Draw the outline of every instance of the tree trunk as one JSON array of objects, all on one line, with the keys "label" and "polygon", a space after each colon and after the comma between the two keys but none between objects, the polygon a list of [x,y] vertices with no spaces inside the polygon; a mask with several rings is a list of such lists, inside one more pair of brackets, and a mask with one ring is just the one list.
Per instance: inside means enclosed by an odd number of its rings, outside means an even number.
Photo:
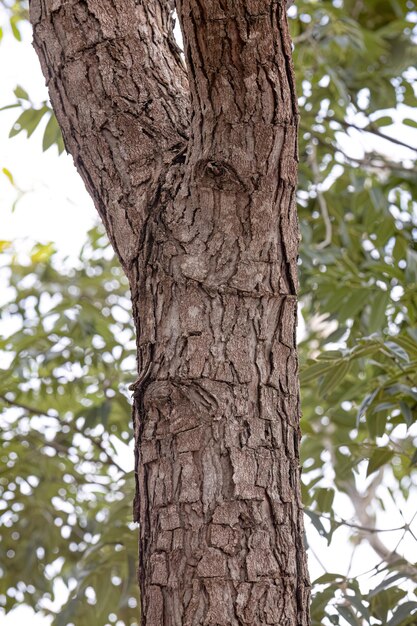
[{"label": "tree trunk", "polygon": [[303,541],[303,519],[299,485],[299,399],[295,335],[298,233],[295,198],[297,167],[297,109],[285,4],[282,0],[176,0],[185,44],[186,71],[172,36],[171,2],[166,0],[32,0],[31,11],[35,43],[65,141],[95,203],[130,282],[134,319],[137,329],[139,376],[133,386],[137,484],[134,514],[140,525],[140,580],[143,626],[251,625],[308,626],[309,585]]}]

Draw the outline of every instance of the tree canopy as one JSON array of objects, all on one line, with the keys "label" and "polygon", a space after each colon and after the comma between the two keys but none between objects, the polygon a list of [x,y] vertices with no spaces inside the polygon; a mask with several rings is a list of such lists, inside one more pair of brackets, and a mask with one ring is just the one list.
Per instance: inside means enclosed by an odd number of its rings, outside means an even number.
[{"label": "tree canopy", "polygon": [[[301,310],[305,326],[300,333],[302,420],[303,493],[312,550],[324,540],[336,552],[346,550],[342,529],[349,530],[349,549],[353,554],[364,541],[374,549],[375,560],[364,564],[362,577],[356,570],[325,572],[313,581],[312,625],[336,624],[406,626],[417,621],[417,566],[405,547],[417,541],[415,520],[401,510],[411,510],[416,491],[417,351],[417,143],[416,2],[401,0],[298,1],[289,11],[300,105],[300,168],[298,202],[302,236],[300,262]],[[7,611],[23,603],[52,616],[54,626],[137,622],[136,531],[131,519],[133,476],[124,462],[131,433],[128,385],[134,380],[134,341],[126,282],[100,227],[92,230],[75,266],[60,255],[51,242],[35,242],[30,256],[20,251],[18,242],[0,241],[1,270],[5,285],[1,309],[3,362],[0,380],[1,466],[0,475],[0,606]],[[59,128],[47,101],[35,106],[23,86],[17,86],[10,104],[17,112],[10,136],[23,132],[41,139],[43,149],[64,150]],[[0,2],[6,20],[0,36],[20,38],[20,22],[27,19],[25,2]],[[391,527],[384,522],[384,532],[397,527],[398,543],[394,548],[378,523],[384,511],[400,511]],[[59,612],[50,607],[60,579],[68,588],[68,601]],[[13,173],[0,163],[8,182],[14,184]]]}]

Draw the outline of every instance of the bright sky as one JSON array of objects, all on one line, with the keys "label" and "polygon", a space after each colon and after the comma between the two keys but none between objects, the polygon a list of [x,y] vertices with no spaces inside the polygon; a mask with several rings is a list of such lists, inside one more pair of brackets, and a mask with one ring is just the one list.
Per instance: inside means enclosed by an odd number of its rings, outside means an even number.
[{"label": "bright sky", "polygon": [[[27,192],[19,202],[13,214],[10,209],[15,199],[15,191],[5,176],[0,173],[0,240],[23,238],[29,243],[54,241],[58,250],[64,255],[76,256],[85,239],[87,230],[95,223],[96,215],[93,205],[73,165],[71,156],[63,155],[58,158],[55,146],[44,154],[41,149],[43,123],[28,142],[25,132],[9,141],[8,133],[18,114],[18,109],[0,112],[0,171],[4,166],[11,171],[18,186]],[[13,89],[19,84],[26,89],[36,102],[46,99],[47,93],[36,55],[30,45],[30,29],[27,25],[23,30],[25,43],[19,43],[6,35],[0,47],[1,86],[0,97],[0,107],[14,102]],[[348,533],[346,529],[338,530],[332,551],[327,548],[325,540],[320,539],[314,529],[310,534],[314,550],[328,571],[347,571],[351,555],[348,545]],[[2,626],[45,626],[51,621],[40,615],[35,616],[30,608],[21,608],[0,619]],[[355,553],[351,573],[361,574],[377,562],[373,552],[364,544]],[[345,147],[352,156],[362,157],[363,153],[363,139],[356,135],[353,142],[346,142]],[[380,526],[388,528],[401,525],[403,521],[394,516],[399,515],[391,510],[380,518]],[[411,141],[414,133],[417,146],[417,131],[396,126],[384,131]],[[312,579],[324,573],[314,556],[309,555]],[[399,538],[398,533],[389,533],[383,537],[389,547],[394,548]],[[383,149],[393,158],[393,146],[384,141],[373,144]],[[351,511],[340,495],[337,506],[348,518]],[[409,151],[395,150],[395,156],[412,157]],[[405,107],[396,116],[411,117],[410,110]],[[408,521],[411,517],[412,512],[403,504],[403,511]],[[2,11],[0,7],[0,23],[4,22]],[[415,545],[410,544],[409,549],[414,551]],[[366,575],[362,579],[366,586]]]}]

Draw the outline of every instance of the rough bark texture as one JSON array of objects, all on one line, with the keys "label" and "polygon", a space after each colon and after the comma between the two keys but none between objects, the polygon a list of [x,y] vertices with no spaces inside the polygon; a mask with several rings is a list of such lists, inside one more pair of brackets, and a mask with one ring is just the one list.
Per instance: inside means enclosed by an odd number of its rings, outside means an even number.
[{"label": "rough bark texture", "polygon": [[295,200],[297,165],[297,107],[284,2],[267,0],[176,0],[183,33],[187,73],[172,37],[171,2],[164,0],[32,0],[31,9],[35,43],[66,144],[93,198],[130,281],[138,342],[139,377],[133,387],[138,488],[134,516],[140,523],[140,578],[143,626],[308,625],[309,585],[303,541],[303,519],[299,485],[299,401],[295,336],[298,233]]}]

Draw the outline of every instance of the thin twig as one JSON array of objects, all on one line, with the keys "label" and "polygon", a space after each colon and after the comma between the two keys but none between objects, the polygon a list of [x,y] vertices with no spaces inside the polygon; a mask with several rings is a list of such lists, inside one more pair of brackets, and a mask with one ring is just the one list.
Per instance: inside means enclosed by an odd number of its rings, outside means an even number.
[{"label": "thin twig", "polygon": [[[365,153],[365,158],[359,158],[350,156],[338,145],[332,142],[325,141],[319,133],[314,133],[311,129],[301,124],[300,128],[305,131],[310,133],[316,139],[318,143],[331,152],[338,152],[342,155],[349,165],[357,165],[361,167],[370,169],[391,170],[417,175],[417,168],[410,167],[405,167],[402,163],[389,160],[382,154],[373,152],[371,153]],[[376,159],[376,161],[371,159]]]},{"label": "thin twig", "polygon": [[347,526],[364,532],[375,533],[384,533],[398,531],[406,529],[406,525],[399,527],[394,528],[384,529],[377,528],[373,526],[366,526],[354,523],[349,522],[342,518],[334,519],[327,515],[323,513],[318,513],[314,512],[318,515],[327,521],[333,522],[339,526]]},{"label": "thin twig", "polygon": [[308,547],[309,550],[317,561],[320,566],[323,570],[325,572],[327,572],[327,568],[324,565],[320,559],[317,554],[311,546],[310,544]]},{"label": "thin twig", "polygon": [[369,133],[379,137],[380,138],[391,142],[395,144],[415,152],[417,152],[417,147],[408,144],[394,137],[390,137],[390,136],[383,133],[371,122],[369,127],[363,128],[353,123],[338,119],[332,119],[332,121],[335,121],[345,128],[351,128],[363,132]]},{"label": "thin twig", "polygon": [[325,239],[315,247],[319,250],[323,249],[332,243],[332,228],[327,203],[320,187],[320,174],[317,159],[317,154],[316,147],[313,143],[311,147],[311,152],[309,156],[309,162],[312,169],[316,193],[320,209],[325,225]]},{"label": "thin twig", "polygon": [[[390,550],[379,538],[376,533],[368,533],[365,537],[373,549],[384,562],[393,567],[399,572],[405,574],[414,581],[417,581],[417,567],[399,554],[396,550],[406,534],[407,530],[405,527],[404,532],[398,544],[394,550]],[[374,498],[375,492],[381,481],[383,473],[379,471],[374,480],[369,486],[366,495],[360,495],[352,482],[346,482],[344,485],[345,490],[351,501],[354,507],[356,515],[361,523],[365,526],[374,527],[374,518],[367,512],[367,508]]]}]

